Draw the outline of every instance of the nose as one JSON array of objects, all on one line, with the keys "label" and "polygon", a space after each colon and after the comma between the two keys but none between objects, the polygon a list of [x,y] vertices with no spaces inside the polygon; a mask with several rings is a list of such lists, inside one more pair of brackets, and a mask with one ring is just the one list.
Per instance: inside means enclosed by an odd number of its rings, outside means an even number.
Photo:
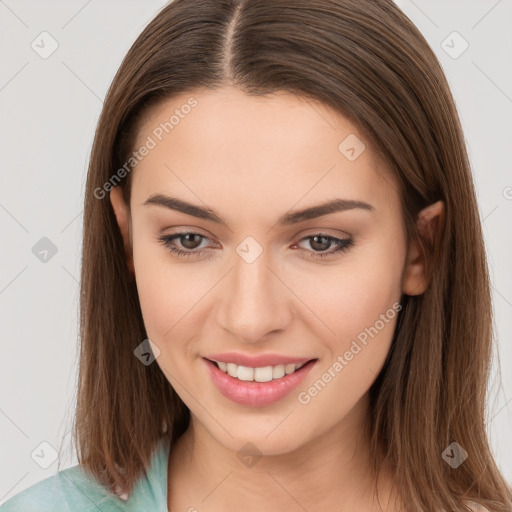
[{"label": "nose", "polygon": [[254,262],[248,263],[235,254],[233,267],[219,291],[217,314],[217,322],[220,327],[228,331],[241,342],[248,343],[254,343],[268,339],[269,335],[284,331],[290,323],[293,317],[292,300],[293,295],[288,289],[283,278],[278,271],[271,267],[269,259],[264,251]]}]

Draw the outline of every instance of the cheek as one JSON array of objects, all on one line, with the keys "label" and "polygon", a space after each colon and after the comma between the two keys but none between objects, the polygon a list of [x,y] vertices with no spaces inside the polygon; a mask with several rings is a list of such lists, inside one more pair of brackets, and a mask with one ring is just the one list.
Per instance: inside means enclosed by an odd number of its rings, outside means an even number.
[{"label": "cheek", "polygon": [[[401,301],[401,286],[405,253],[405,244],[398,236],[391,239],[373,237],[371,241],[360,245],[341,257],[339,265],[319,265],[314,272],[297,272],[293,279],[294,291],[315,314],[314,318],[309,314],[311,319],[310,328],[315,330],[332,350],[337,352],[344,351],[346,346],[360,335],[364,339],[364,333],[378,322],[377,326],[381,338],[391,338],[393,330],[393,319],[396,315],[392,305]],[[385,315],[383,326],[381,315]]]},{"label": "cheek", "polygon": [[326,410],[330,411],[330,420],[335,421],[343,417],[369,389],[382,368],[390,349],[400,308],[401,284],[405,247],[398,238],[393,245],[384,240],[372,242],[346,260],[340,267],[330,270],[332,274],[322,281],[329,284],[329,288],[322,291],[318,286],[314,289],[314,280],[309,281],[309,289],[317,291],[309,296],[311,309],[321,312],[321,320],[334,332],[330,332],[324,327],[315,329],[324,344],[325,356],[317,373],[300,389],[296,400],[314,417]]},{"label": "cheek", "polygon": [[160,347],[169,339],[177,339],[176,334],[188,320],[188,313],[197,300],[197,296],[202,287],[199,282],[195,282],[193,273],[180,270],[180,266],[172,263],[171,256],[163,246],[155,239],[149,230],[134,224],[133,249],[133,256],[138,296],[148,337]]}]

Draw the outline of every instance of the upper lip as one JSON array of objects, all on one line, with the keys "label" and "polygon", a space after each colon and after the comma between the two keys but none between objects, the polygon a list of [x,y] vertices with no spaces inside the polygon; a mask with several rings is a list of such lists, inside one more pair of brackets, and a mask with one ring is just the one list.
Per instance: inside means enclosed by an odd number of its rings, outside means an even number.
[{"label": "upper lip", "polygon": [[212,361],[219,361],[227,363],[233,363],[239,366],[251,367],[254,368],[270,366],[305,363],[316,358],[311,358],[297,357],[278,354],[267,354],[251,355],[234,352],[230,352],[226,353],[221,353],[205,355],[204,357]]}]

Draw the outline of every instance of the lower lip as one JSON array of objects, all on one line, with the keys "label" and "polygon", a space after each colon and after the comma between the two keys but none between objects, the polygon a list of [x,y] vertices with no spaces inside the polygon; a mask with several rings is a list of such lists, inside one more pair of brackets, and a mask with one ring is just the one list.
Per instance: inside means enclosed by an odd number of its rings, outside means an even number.
[{"label": "lower lip", "polygon": [[266,382],[242,381],[233,377],[219,369],[215,363],[203,358],[206,364],[212,380],[223,396],[238,404],[252,406],[265,406],[276,402],[287,395],[303,381],[311,369],[316,364],[317,360],[310,361],[298,370],[279,379]]}]

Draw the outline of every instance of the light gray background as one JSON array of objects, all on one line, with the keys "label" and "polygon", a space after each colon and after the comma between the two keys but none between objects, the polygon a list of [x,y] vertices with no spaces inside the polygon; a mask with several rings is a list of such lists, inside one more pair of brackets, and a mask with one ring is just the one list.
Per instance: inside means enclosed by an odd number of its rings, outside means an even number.
[{"label": "light gray background", "polygon": [[[61,470],[78,463],[71,449],[69,432],[73,415],[77,364],[78,282],[80,258],[83,190],[90,147],[104,95],[122,59],[132,42],[165,2],[159,1],[52,1],[0,0],[0,116],[1,164],[0,213],[2,247],[0,271],[0,321],[2,357],[0,363],[0,504],[34,483],[58,472],[52,449],[61,450]],[[495,458],[508,480],[512,482],[511,404],[512,392],[512,229],[512,173],[511,169],[512,123],[512,0],[445,1],[395,0],[428,39],[447,74],[461,116],[475,176],[492,277],[497,347],[490,390],[488,430]],[[43,263],[31,250],[42,237],[48,237],[58,250]],[[59,43],[55,52],[45,60],[30,47],[34,40],[39,52],[50,50],[52,41],[43,30]],[[464,42],[455,31],[470,45],[458,58],[451,58],[463,49]],[[498,356],[501,362],[502,381],[497,376]]]}]

